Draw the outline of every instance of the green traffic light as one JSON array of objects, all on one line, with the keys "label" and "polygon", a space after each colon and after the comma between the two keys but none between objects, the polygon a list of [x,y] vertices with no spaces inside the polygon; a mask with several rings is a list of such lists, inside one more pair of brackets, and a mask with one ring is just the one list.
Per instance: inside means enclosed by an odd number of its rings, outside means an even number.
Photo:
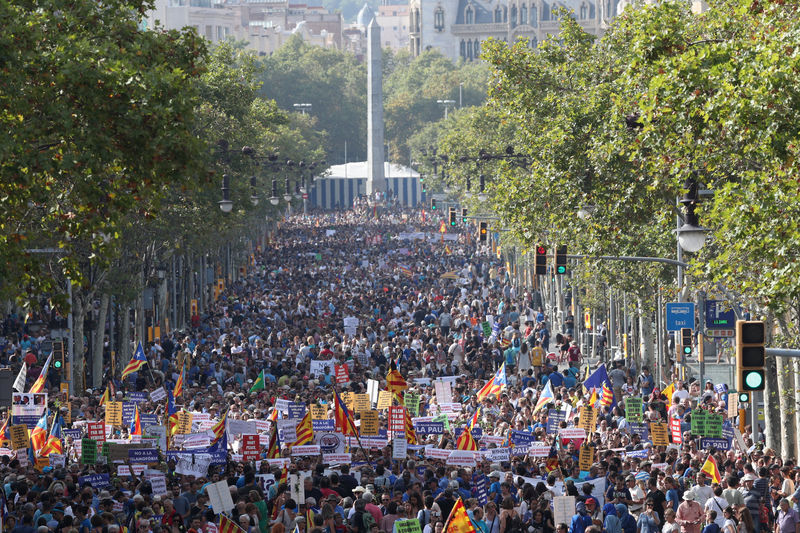
[{"label": "green traffic light", "polygon": [[692,351],[692,350],[691,346],[684,346],[683,349],[683,353],[687,355],[691,355]]},{"label": "green traffic light", "polygon": [[557,273],[560,274],[565,274],[566,272],[566,267],[562,265],[558,265],[560,266],[557,266]]},{"label": "green traffic light", "polygon": [[739,393],[739,403],[749,403],[750,399],[750,395],[748,393],[742,392],[743,393]]},{"label": "green traffic light", "polygon": [[753,370],[745,373],[744,380],[745,384],[749,389],[753,389],[757,390],[762,388],[764,381],[764,376],[762,372],[758,370]]},{"label": "green traffic light", "polygon": [[62,364],[60,360],[59,362],[58,360],[54,362],[54,367],[57,368],[61,368]]}]

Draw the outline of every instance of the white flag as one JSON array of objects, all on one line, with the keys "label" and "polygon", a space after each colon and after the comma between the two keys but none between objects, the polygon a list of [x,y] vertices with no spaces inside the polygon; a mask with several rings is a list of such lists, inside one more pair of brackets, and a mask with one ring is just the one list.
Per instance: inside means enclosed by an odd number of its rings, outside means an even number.
[{"label": "white flag", "polygon": [[24,361],[23,364],[13,384],[13,389],[20,393],[24,392],[24,388],[26,383],[26,379],[27,367]]}]

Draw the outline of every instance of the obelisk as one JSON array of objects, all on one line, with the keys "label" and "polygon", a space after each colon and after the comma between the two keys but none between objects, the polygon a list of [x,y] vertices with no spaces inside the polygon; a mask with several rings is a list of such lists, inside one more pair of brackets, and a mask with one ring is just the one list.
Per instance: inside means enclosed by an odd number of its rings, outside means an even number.
[{"label": "obelisk", "polygon": [[374,192],[386,192],[386,181],[384,173],[384,130],[382,90],[382,61],[381,30],[374,15],[367,28],[368,51],[368,139],[367,154],[368,172],[366,189],[369,196],[374,198]]}]

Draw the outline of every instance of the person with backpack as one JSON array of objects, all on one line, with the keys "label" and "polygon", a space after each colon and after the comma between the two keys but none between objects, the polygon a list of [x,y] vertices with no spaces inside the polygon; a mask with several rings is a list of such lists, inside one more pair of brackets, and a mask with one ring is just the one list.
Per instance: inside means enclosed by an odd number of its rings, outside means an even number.
[{"label": "person with backpack", "polygon": [[522,520],[519,514],[515,511],[513,499],[509,496],[506,496],[501,503],[500,522],[500,533],[512,533],[521,532],[523,529]]}]

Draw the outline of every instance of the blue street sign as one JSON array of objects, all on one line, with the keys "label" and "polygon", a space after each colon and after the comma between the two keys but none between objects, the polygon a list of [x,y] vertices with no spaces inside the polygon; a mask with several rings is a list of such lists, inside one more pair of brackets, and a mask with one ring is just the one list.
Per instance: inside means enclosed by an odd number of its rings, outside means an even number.
[{"label": "blue street sign", "polygon": [[735,329],[736,316],[730,305],[722,301],[716,300],[706,300],[705,305],[705,327],[710,330],[719,329]]},{"label": "blue street sign", "polygon": [[695,328],[695,304],[691,302],[671,302],[666,304],[666,327],[667,331],[680,331],[681,328]]}]

